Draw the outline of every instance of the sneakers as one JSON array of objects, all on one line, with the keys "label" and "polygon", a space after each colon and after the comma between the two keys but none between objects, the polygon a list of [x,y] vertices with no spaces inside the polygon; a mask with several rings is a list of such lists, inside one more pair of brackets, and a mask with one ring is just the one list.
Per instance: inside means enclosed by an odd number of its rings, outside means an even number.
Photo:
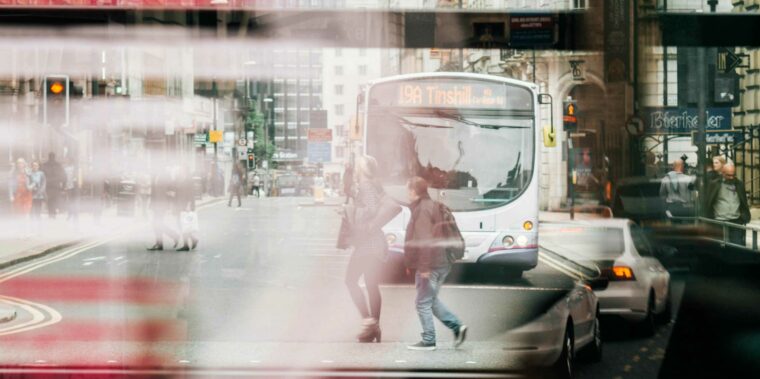
[{"label": "sneakers", "polygon": [[411,350],[430,351],[435,350],[436,348],[436,344],[434,343],[426,343],[422,341],[412,345],[407,345],[407,349]]},{"label": "sneakers", "polygon": [[460,325],[458,329],[454,331],[454,338],[455,336],[454,347],[458,347],[465,341],[467,332],[467,326],[465,325]]}]

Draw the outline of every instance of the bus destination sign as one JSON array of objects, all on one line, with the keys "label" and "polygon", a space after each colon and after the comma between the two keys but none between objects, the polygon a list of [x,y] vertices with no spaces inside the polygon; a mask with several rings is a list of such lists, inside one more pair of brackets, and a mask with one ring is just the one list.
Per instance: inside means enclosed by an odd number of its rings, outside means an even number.
[{"label": "bus destination sign", "polygon": [[506,88],[502,85],[480,84],[426,83],[403,83],[398,86],[398,91],[395,105],[403,107],[439,107],[462,108],[504,108],[507,104]]}]

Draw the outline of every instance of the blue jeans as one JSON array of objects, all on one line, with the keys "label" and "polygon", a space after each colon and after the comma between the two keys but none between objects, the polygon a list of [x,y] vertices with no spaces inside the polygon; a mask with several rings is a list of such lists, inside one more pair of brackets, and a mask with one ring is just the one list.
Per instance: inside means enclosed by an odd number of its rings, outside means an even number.
[{"label": "blue jeans", "polygon": [[438,298],[438,294],[440,289],[451,269],[450,265],[442,268],[436,268],[431,270],[429,279],[421,278],[419,271],[415,275],[415,282],[417,293],[415,302],[417,311],[423,331],[421,335],[423,342],[433,345],[436,341],[435,329],[433,315],[437,318],[446,326],[453,331],[457,330],[461,325],[460,320],[450,311],[446,307]]}]

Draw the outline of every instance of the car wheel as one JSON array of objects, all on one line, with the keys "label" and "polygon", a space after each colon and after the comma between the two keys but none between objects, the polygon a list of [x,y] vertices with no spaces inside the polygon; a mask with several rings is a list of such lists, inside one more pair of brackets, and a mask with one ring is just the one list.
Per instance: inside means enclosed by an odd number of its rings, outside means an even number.
[{"label": "car wheel", "polygon": [[655,307],[655,299],[653,293],[650,293],[648,300],[648,302],[645,319],[640,322],[637,326],[637,334],[642,337],[649,337],[654,335],[656,327],[656,323],[654,311]]},{"label": "car wheel", "polygon": [[666,325],[671,321],[672,315],[672,298],[669,291],[666,301],[664,310],[656,316],[656,320],[658,324]]},{"label": "car wheel", "polygon": [[602,360],[603,342],[601,336],[601,326],[599,316],[599,311],[597,310],[593,328],[593,340],[588,346],[584,348],[581,354],[584,361],[591,362],[598,362]]},{"label": "car wheel", "polygon": [[551,368],[551,378],[562,379],[570,379],[573,377],[574,369],[574,360],[573,353],[574,349],[573,326],[571,320],[568,320],[563,340],[562,352],[557,360]]}]

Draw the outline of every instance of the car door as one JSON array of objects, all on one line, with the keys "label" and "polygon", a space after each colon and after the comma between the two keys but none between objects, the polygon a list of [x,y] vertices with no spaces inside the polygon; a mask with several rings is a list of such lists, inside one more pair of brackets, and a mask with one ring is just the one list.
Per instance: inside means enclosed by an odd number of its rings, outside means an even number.
[{"label": "car door", "polygon": [[666,271],[659,261],[654,256],[654,248],[647,237],[639,226],[635,224],[630,224],[631,237],[635,247],[639,255],[641,277],[637,272],[637,278],[643,279],[646,278],[646,282],[655,291],[655,298],[658,309],[667,296],[667,286]]}]

